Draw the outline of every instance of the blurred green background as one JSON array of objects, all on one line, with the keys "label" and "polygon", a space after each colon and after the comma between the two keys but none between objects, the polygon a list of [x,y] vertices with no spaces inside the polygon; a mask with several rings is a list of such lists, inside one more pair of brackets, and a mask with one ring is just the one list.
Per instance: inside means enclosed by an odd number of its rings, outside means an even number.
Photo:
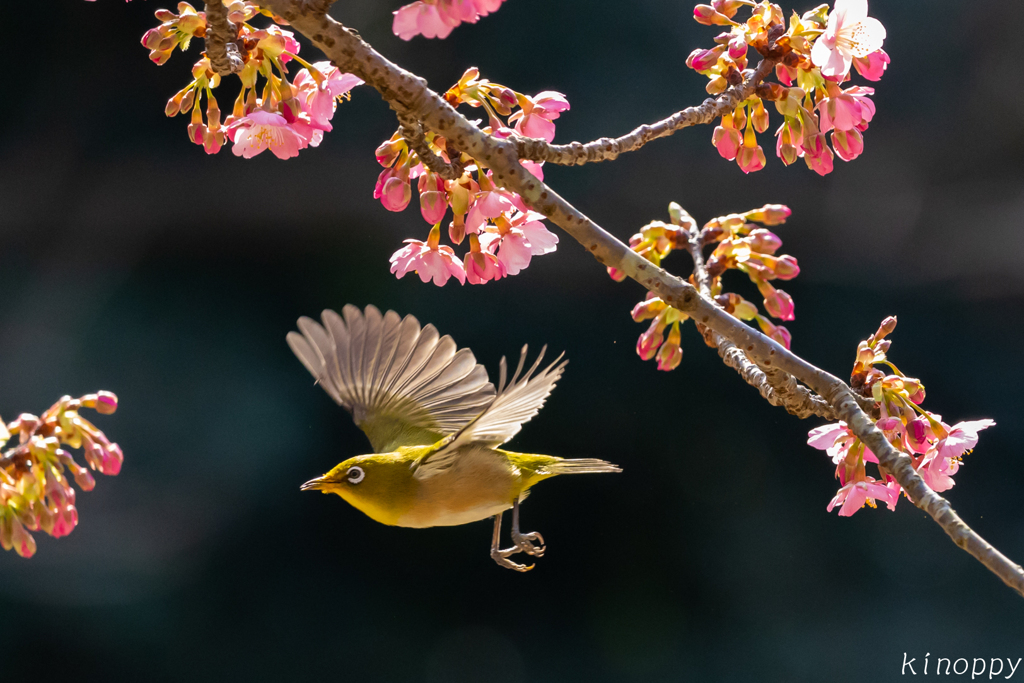
[{"label": "blurred green background", "polygon": [[[198,47],[157,69],[138,42],[161,2],[29,2],[10,9],[2,53],[9,67],[0,121],[0,290],[0,415],[42,411],[60,396],[108,388],[122,399],[118,414],[95,420],[127,454],[123,472],[79,497],[81,526],[66,540],[41,536],[35,559],[0,553],[0,613],[5,625],[3,679],[162,680],[555,681],[853,681],[898,679],[903,657],[1020,657],[1024,603],[904,500],[895,512],[865,509],[848,520],[824,511],[837,486],[829,459],[804,444],[812,426],[766,404],[687,328],[681,369],[665,374],[637,358],[630,307],[645,294],[635,283],[616,284],[569,238],[519,276],[481,287],[434,286],[389,275],[387,259],[403,239],[427,234],[417,210],[388,214],[372,197],[376,145],[394,132],[394,118],[372,90],[357,89],[322,145],[288,162],[206,155],[186,139],[186,119],[164,119],[163,104],[186,81]],[[791,205],[794,217],[777,231],[804,271],[785,287],[796,299],[793,349],[838,375],[847,375],[857,343],[890,313],[900,317],[890,358],[928,385],[927,406],[950,421],[994,417],[947,495],[976,531],[1017,560],[1024,558],[1022,371],[1024,223],[1024,73],[1018,68],[1024,3],[873,0],[870,13],[885,22],[892,65],[881,83],[863,157],[822,179],[801,165],[783,169],[766,134],[769,168],[748,177],[716,155],[709,127],[684,131],[610,164],[545,169],[552,186],[623,240],[677,200],[700,220],[773,202]],[[428,530],[391,529],[369,520],[337,498],[298,492],[298,485],[369,445],[292,356],[283,339],[298,317],[349,303],[413,313],[472,349],[494,373],[499,358],[527,343],[565,350],[572,363],[544,411],[511,444],[518,450],[610,459],[624,467],[622,475],[568,478],[540,485],[523,510],[523,526],[543,532],[549,552],[526,576],[497,568],[488,556],[490,522]],[[447,41],[401,41],[389,34],[394,2],[339,2],[333,11],[384,53],[444,90],[469,66],[524,93],[560,89],[573,105],[559,121],[557,142],[619,134],[704,98],[704,80],[683,65],[690,49],[710,45],[716,29],[695,25],[688,3],[511,0],[495,15],[456,30]],[[728,281],[752,300],[756,292],[737,275]],[[665,266],[686,270],[683,254]]]}]

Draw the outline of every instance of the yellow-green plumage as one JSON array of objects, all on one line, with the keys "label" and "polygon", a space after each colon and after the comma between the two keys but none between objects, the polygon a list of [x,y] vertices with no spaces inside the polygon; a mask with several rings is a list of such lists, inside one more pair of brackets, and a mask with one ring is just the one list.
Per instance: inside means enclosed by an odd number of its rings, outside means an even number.
[{"label": "yellow-green plumage", "polygon": [[[341,463],[317,481],[315,488],[330,493],[335,493],[376,521],[387,525],[410,527],[452,526],[485,519],[512,507],[513,501],[522,499],[534,484],[558,474],[593,472],[616,472],[619,468],[599,460],[567,460],[553,456],[525,454],[496,449],[469,446],[452,468],[428,479],[420,480],[410,474],[415,462],[439,447],[441,443],[430,446],[406,447],[395,453],[358,456]],[[364,469],[365,477],[357,484],[349,484],[346,474],[354,465]]]},{"label": "yellow-green plumage", "polygon": [[[617,466],[597,459],[572,459],[518,453],[497,448],[517,433],[522,425],[538,413],[566,365],[560,358],[535,375],[545,351],[520,379],[526,355],[525,346],[516,372],[506,387],[506,366],[502,358],[499,386],[496,390],[468,349],[457,350],[450,337],[440,337],[431,324],[421,328],[413,316],[401,318],[391,310],[383,315],[370,305],[364,313],[352,306],[345,306],[343,316],[324,310],[322,326],[306,317],[299,320],[301,334],[290,332],[287,341],[298,357],[334,400],[349,410],[379,453],[348,458],[323,476],[306,483],[302,488],[335,493],[376,521],[389,525],[411,527],[452,526],[497,517],[492,556],[502,565],[523,571],[527,568],[507,560],[508,555],[519,551],[539,556],[544,549],[529,542],[539,534],[519,534],[518,505],[533,485],[558,474],[620,472]],[[502,511],[514,507],[513,538],[518,546],[504,551],[496,548]]]}]

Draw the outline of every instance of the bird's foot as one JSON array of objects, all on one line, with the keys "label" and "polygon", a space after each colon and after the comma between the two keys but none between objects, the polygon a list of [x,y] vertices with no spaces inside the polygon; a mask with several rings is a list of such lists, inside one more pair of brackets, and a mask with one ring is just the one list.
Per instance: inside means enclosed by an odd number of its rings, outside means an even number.
[{"label": "bird's foot", "polygon": [[518,549],[527,554],[536,557],[542,557],[546,549],[543,537],[539,532],[535,532],[519,533],[517,528],[513,528],[512,533],[512,539]]},{"label": "bird's foot", "polygon": [[510,560],[509,557],[523,551],[519,545],[507,549],[491,548],[491,556],[498,565],[507,568],[520,572],[527,572],[534,568],[535,564],[526,565],[517,563]]}]

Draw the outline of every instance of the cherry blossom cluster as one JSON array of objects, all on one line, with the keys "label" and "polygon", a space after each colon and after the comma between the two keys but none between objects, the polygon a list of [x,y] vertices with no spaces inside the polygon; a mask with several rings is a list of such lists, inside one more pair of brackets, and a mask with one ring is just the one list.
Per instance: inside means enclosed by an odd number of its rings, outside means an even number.
[{"label": "cherry blossom cluster", "polygon": [[[834,10],[824,4],[800,16],[793,14],[787,28],[781,8],[772,2],[741,0],[715,0],[709,5],[696,5],[693,18],[704,25],[729,26],[730,30],[716,37],[714,48],[694,50],[687,59],[687,65],[710,79],[706,90],[714,95],[750,76],[747,59],[749,47],[777,62],[775,71],[778,83],[761,83],[751,97],[723,116],[711,139],[722,157],[735,161],[746,174],[763,168],[767,160],[756,136],[769,128],[769,114],[764,102],[771,101],[784,121],[777,130],[776,154],[786,166],[803,157],[807,166],[822,176],[832,171],[835,156],[850,162],[863,152],[863,135],[874,115],[873,88],[860,86],[842,87],[851,77],[851,67],[867,80],[879,81],[890,60],[882,48],[886,30],[878,20],[867,16],[867,0],[836,0]],[[734,19],[743,6],[751,9],[751,15],[743,24]],[[828,132],[832,148],[826,142]]]},{"label": "cherry blossom cluster", "polygon": [[446,38],[454,28],[463,23],[475,23],[481,17],[496,11],[505,0],[419,0],[394,11],[393,33],[406,41],[417,35],[422,35],[426,38]]},{"label": "cherry blossom cluster", "polygon": [[[792,211],[784,205],[769,205],[741,214],[732,214],[712,219],[698,231],[695,220],[675,202],[669,205],[670,223],[655,221],[645,226],[630,239],[630,248],[657,266],[675,249],[702,248],[710,244],[716,245],[705,266],[711,295],[722,308],[739,319],[756,322],[764,334],[789,348],[792,336],[783,325],[773,323],[768,316],[783,320],[794,320],[794,305],[791,295],[771,284],[771,280],[791,280],[799,274],[798,260],[789,255],[775,256],[783,241],[774,232],[758,225],[773,226],[784,223]],[[647,298],[636,305],[631,314],[636,322],[651,320],[650,327],[638,338],[637,353],[644,360],[657,359],[659,370],[668,371],[677,368],[682,358],[680,326],[688,317],[652,293],[648,293]],[[738,294],[723,291],[722,276],[729,269],[745,273],[760,291],[767,316],[760,313],[758,307]],[[625,273],[614,268],[608,268],[609,275],[618,282],[626,278]],[[697,286],[696,276],[691,276],[690,281]]]},{"label": "cherry blossom cluster", "polygon": [[0,421],[0,448],[17,435],[18,445],[0,454],[0,545],[5,550],[13,549],[23,557],[30,557],[36,552],[36,541],[29,532],[41,530],[55,538],[70,534],[78,522],[75,494],[66,472],[84,492],[95,487],[95,481],[89,470],[75,461],[71,453],[63,448],[82,449],[85,461],[91,469],[113,476],[119,474],[124,457],[119,446],[109,441],[104,433],[79,414],[80,408],[91,408],[102,414],[112,414],[117,409],[117,398],[113,393],[101,391],[74,399],[68,396],[62,398],[41,416],[23,414],[7,425]]},{"label": "cherry blossom cluster", "polygon": [[[893,446],[910,457],[917,472],[933,491],[940,492],[950,489],[955,483],[952,478],[963,464],[962,457],[973,449],[978,441],[978,432],[996,424],[991,418],[961,422],[951,426],[941,420],[941,416],[923,409],[925,390],[921,381],[904,375],[888,360],[889,340],[885,339],[896,327],[896,317],[888,317],[870,338],[859,343],[851,380],[851,388],[876,402],[880,416],[876,424]],[[894,509],[902,489],[893,475],[879,465],[877,456],[842,422],[810,430],[808,444],[827,453],[835,465],[841,487],[826,509],[830,511],[839,506],[839,516],[850,516],[865,505],[876,507],[876,502],[883,502],[890,510]],[[867,463],[876,465],[877,477],[867,474]]]},{"label": "cherry blossom cluster", "polygon": [[[412,183],[416,180],[421,216],[431,228],[426,241],[410,239],[391,258],[391,270],[399,279],[414,270],[424,283],[431,281],[441,287],[453,276],[461,283],[479,284],[517,274],[530,265],[531,257],[554,252],[559,239],[542,224],[543,215],[529,209],[518,194],[500,188],[493,183],[490,171],[452,146],[443,136],[428,132],[424,136],[424,143],[432,155],[462,171],[457,179],[447,180],[428,169],[400,130],[377,149],[377,160],[384,168],[377,181],[374,194],[386,209],[396,212],[406,210],[412,199]],[[489,123],[481,130],[501,138],[517,135],[542,138],[550,142],[555,134],[555,121],[570,105],[562,93],[546,91],[531,97],[479,78],[479,71],[472,67],[444,96],[452,106],[466,105],[484,109]],[[441,227],[450,206],[453,216],[448,225],[448,236],[453,245],[459,245],[468,238],[468,251],[460,258],[451,246],[441,244]],[[544,177],[541,164],[524,160],[523,166],[540,180]]]},{"label": "cherry blossom cluster", "polygon": [[[215,154],[230,140],[234,155],[250,158],[268,149],[281,160],[294,157],[303,149],[320,145],[324,132],[332,130],[331,121],[340,99],[347,98],[350,90],[363,82],[353,75],[342,73],[328,62],[308,63],[298,56],[300,46],[291,32],[279,27],[283,20],[249,2],[230,0],[225,3],[229,22],[236,28],[237,36],[233,43],[245,64],[238,74],[242,86],[229,114],[224,120],[214,92],[222,78],[213,70],[208,56],[204,55],[192,68],[193,80],[169,100],[165,109],[166,115],[190,114],[189,137],[209,154]],[[162,23],[144,35],[141,42],[150,52],[151,61],[163,65],[176,49],[187,50],[193,38],[207,36],[206,15],[182,1],[176,14],[168,10],[158,10],[155,15]],[[257,28],[248,22],[262,13],[277,20],[264,28]],[[294,61],[302,67],[290,78],[289,63]]]}]

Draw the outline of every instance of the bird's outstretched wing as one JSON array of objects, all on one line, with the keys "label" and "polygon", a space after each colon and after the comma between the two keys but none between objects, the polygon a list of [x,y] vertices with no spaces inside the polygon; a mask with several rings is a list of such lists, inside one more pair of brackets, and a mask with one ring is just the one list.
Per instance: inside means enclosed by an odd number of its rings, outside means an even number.
[{"label": "bird's outstretched wing", "polygon": [[506,387],[507,369],[505,358],[501,360],[499,386],[495,398],[478,417],[452,436],[445,445],[417,461],[414,466],[416,477],[427,478],[448,469],[455,463],[464,447],[473,444],[494,448],[508,441],[521,430],[521,426],[537,414],[561,376],[568,361],[562,359],[564,353],[539,373],[534,375],[544,356],[547,346],[543,347],[532,367],[521,377],[527,354],[527,347],[523,346],[518,367]]},{"label": "bird's outstretched wing", "polygon": [[393,452],[397,447],[432,444],[464,428],[494,400],[495,389],[469,349],[458,350],[450,336],[440,336],[432,324],[422,327],[412,315],[401,318],[392,310],[383,315],[372,304],[362,312],[355,306],[345,305],[341,316],[329,309],[322,313],[323,325],[305,316],[297,321],[302,334],[291,332],[287,335],[288,344],[299,359],[335,401],[350,411],[356,424],[366,433],[375,451],[381,453]]}]

